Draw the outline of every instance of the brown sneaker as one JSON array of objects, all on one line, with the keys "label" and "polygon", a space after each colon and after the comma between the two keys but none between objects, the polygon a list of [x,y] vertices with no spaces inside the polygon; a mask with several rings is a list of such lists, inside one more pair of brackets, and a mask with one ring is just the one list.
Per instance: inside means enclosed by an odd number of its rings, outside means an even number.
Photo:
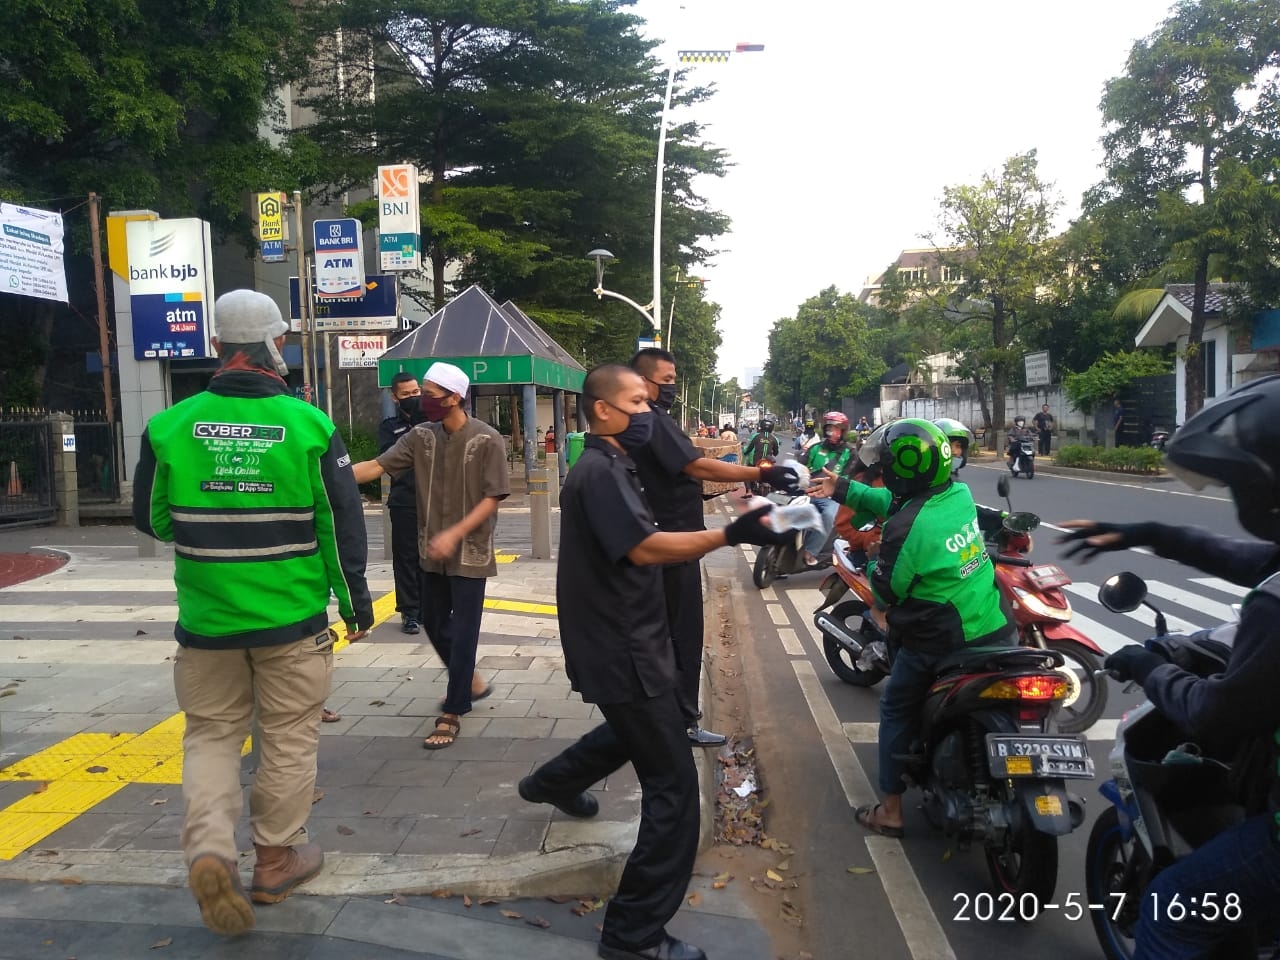
[{"label": "brown sneaker", "polygon": [[189,868],[189,886],[199,906],[203,922],[211,931],[224,936],[237,936],[245,933],[254,927],[255,919],[252,906],[242,884],[236,865],[231,861],[213,854],[201,854],[194,859]]},{"label": "brown sneaker", "polygon": [[288,897],[295,888],[316,876],[322,868],[324,859],[320,845],[315,842],[308,842],[291,847],[268,847],[255,844],[257,859],[252,879],[251,896],[254,903],[265,904],[279,903]]}]

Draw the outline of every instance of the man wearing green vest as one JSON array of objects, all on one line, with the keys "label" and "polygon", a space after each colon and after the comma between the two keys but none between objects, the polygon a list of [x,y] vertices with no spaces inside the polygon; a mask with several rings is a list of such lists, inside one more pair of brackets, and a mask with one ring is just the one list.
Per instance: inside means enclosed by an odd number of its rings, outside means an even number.
[{"label": "man wearing green vest", "polygon": [[330,683],[333,658],[328,609],[332,593],[351,640],[361,637],[374,623],[365,577],[367,549],[363,512],[348,453],[332,422],[318,409],[292,397],[282,376],[288,372],[279,352],[288,328],[272,298],[250,290],[233,290],[215,303],[216,336],[211,340],[222,362],[208,389],[150,418],[135,475],[133,516],[139,531],[174,545],[178,611],[174,679],[178,706],[185,712],[182,844],[189,870],[189,883],[208,928],[223,935],[243,934],[254,925],[253,908],[241,884],[234,831],[242,811],[241,750],[257,711],[260,760],[250,792],[250,823],[256,854],[251,893],[253,903],[278,903],[322,869],[320,844],[308,841],[306,824],[313,801],[321,711]]},{"label": "man wearing green vest", "polygon": [[886,489],[882,491],[827,474],[812,489],[859,509],[890,498],[896,503],[883,527],[881,543],[870,548],[868,570],[874,595],[885,607],[891,645],[895,648],[891,673],[880,700],[879,783],[885,800],[856,810],[860,825],[883,836],[901,837],[905,761],[918,725],[919,714],[939,661],[963,646],[1015,643],[1013,628],[1002,608],[993,568],[979,530],[975,506],[967,485],[952,481],[952,448],[944,432],[927,420],[903,419],[887,425],[876,447]]},{"label": "man wearing green vest", "polygon": [[[854,451],[844,440],[849,427],[848,417],[840,411],[829,411],[823,416],[822,441],[808,448],[804,463],[813,476],[825,470],[838,477],[843,475]],[[810,502],[818,511],[823,521],[821,525],[807,530],[804,535],[804,560],[807,566],[816,566],[826,541],[834,525],[839,503],[828,497],[811,497]]]}]

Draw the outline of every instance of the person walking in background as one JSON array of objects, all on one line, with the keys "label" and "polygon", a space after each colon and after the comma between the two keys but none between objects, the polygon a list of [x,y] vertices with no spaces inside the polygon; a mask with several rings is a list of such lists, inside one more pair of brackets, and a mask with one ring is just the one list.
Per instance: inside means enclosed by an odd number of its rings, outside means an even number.
[{"label": "person walking in background", "polygon": [[[333,635],[328,630],[328,604],[332,592],[351,640],[363,637],[374,621],[365,575],[367,544],[362,505],[344,444],[331,421],[317,408],[291,396],[283,377],[288,372],[279,352],[288,328],[272,298],[250,290],[234,290],[216,299],[214,347],[221,361],[208,389],[152,417],[147,426],[134,482],[133,519],[139,531],[174,545],[178,610],[174,680],[178,704],[187,716],[182,748],[184,816],[181,839],[190,885],[206,927],[225,936],[251,930],[256,919],[238,873],[235,828],[242,811],[241,750],[257,713],[260,758],[250,791],[250,824],[256,856],[251,887],[253,903],[278,903],[321,870],[324,853],[305,831],[313,800],[322,704],[331,684]],[[244,465],[234,479],[220,479],[228,456],[242,456]]]},{"label": "person walking in background", "polygon": [[1115,443],[1119,445],[1121,435],[1125,422],[1126,412],[1118,396],[1113,402],[1112,427]]},{"label": "person walking in background", "polygon": [[[418,518],[416,505],[414,472],[410,468],[392,478],[386,504],[390,517],[393,571],[397,612],[401,615],[401,632],[410,635],[419,634],[421,570],[418,557]],[[380,422],[378,433],[379,452],[384,453],[415,425],[419,405],[420,387],[413,374],[401,372],[394,375],[390,387],[391,396],[397,407],[396,413]]]},{"label": "person walking in background", "polygon": [[1039,442],[1039,452],[1041,456],[1049,456],[1051,448],[1051,438],[1054,425],[1054,418],[1049,411],[1049,406],[1046,402],[1042,408],[1033,418],[1033,424],[1038,434]]},{"label": "person walking in background", "polygon": [[722,530],[660,531],[629,452],[643,448],[664,413],[651,410],[646,380],[629,368],[610,363],[591,369],[583,384],[583,400],[591,424],[584,451],[568,475],[561,496],[561,534],[556,585],[566,672],[585,702],[597,704],[606,721],[518,783],[519,796],[532,803],[550,803],[573,817],[594,817],[600,805],[588,789],[630,761],[642,790],[640,824],[635,844],[604,915],[598,954],[607,960],[706,960],[702,949],[668,935],[665,927],[683,902],[696,857],[699,832],[698,779],[676,694],[676,670],[663,595],[662,569],[671,564],[697,566],[698,558],[719,547],[741,543],[782,543],[795,535],[777,533],[761,522],[772,506],[744,514]]},{"label": "person walking in background", "polygon": [[460,718],[471,711],[473,701],[488,696],[491,689],[475,676],[475,664],[487,578],[498,575],[492,537],[499,503],[509,495],[509,475],[503,438],[492,426],[466,414],[463,403],[470,385],[467,375],[454,364],[436,362],[424,373],[420,406],[425,421],[402,435],[395,445],[375,459],[356,464],[353,471],[358,483],[369,482],[384,473],[413,469],[419,522],[419,561],[423,571],[421,620],[430,641],[448,670],[448,689],[432,733],[422,746],[435,751],[452,745],[460,731]]}]

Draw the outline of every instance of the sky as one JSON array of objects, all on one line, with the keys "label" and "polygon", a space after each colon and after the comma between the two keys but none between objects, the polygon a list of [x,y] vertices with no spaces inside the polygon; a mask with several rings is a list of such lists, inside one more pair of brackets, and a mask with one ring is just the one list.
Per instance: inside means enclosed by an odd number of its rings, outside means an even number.
[{"label": "sky", "polygon": [[733,166],[724,178],[702,178],[697,184],[710,205],[731,217],[733,231],[719,240],[720,256],[693,272],[707,279],[707,296],[722,306],[719,373],[727,379],[766,362],[768,333],[776,319],[793,316],[801,303],[830,285],[855,295],[905,248],[928,246],[921,236],[934,230],[944,186],[975,182],[1010,156],[1035,148],[1042,178],[1054,184],[1063,202],[1057,224],[1063,228],[1079,214],[1081,194],[1102,177],[1100,98],[1106,79],[1122,74],[1132,42],[1153,32],[1168,14],[1173,0],[1075,0],[1070,5],[1039,0],[918,0],[908,3],[839,0],[639,0],[630,11],[648,21],[642,32],[664,42],[657,52],[665,58],[686,49],[731,49],[739,42],[764,43],[765,51],[732,55],[726,64],[696,66],[690,81],[715,81],[719,90],[711,100],[674,114],[673,123],[692,118],[705,125],[706,140],[728,151]]}]

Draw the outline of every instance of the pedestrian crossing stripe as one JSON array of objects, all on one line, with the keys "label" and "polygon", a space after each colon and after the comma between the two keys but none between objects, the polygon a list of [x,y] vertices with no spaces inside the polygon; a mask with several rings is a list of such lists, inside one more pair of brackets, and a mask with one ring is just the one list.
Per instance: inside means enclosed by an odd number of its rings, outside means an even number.
[{"label": "pedestrian crossing stripe", "polygon": [[678,51],[678,58],[680,63],[720,63],[727,62],[732,51],[726,50],[718,50],[714,51]]}]

